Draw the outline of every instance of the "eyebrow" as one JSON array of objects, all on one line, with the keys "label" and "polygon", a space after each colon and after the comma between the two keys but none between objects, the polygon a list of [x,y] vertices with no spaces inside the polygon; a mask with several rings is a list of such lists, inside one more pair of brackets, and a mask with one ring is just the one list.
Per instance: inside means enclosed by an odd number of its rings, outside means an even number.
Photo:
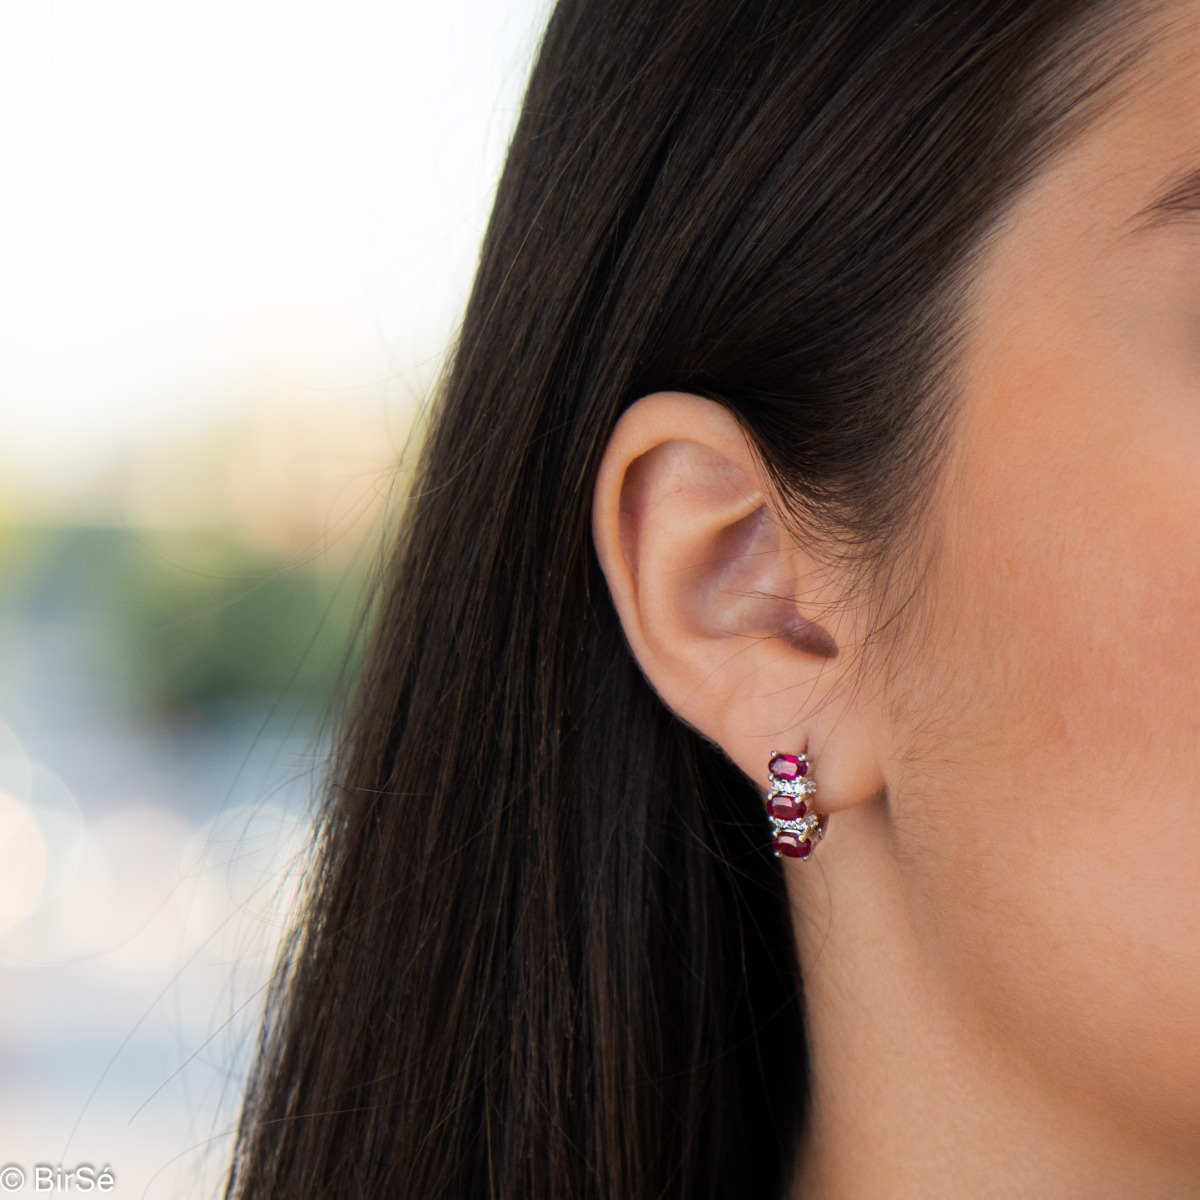
[{"label": "eyebrow", "polygon": [[1174,177],[1163,193],[1132,216],[1124,225],[1129,227],[1126,233],[1132,233],[1138,230],[1200,218],[1200,168],[1193,168]]}]

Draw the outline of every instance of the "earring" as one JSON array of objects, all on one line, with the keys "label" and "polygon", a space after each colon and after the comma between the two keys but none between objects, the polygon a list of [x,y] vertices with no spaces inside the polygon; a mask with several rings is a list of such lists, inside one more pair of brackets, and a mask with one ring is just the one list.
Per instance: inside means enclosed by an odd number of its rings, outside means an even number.
[{"label": "earring", "polygon": [[766,794],[766,810],[773,829],[773,855],[807,859],[812,851],[814,841],[824,838],[829,816],[811,812],[808,800],[815,792],[817,786],[810,776],[810,762],[805,752],[793,755],[773,751],[768,761],[767,772],[772,784]]}]

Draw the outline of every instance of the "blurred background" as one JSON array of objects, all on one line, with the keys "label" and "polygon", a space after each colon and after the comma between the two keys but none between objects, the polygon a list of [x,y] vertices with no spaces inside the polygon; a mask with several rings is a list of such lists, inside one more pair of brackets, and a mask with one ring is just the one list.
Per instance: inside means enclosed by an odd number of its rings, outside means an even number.
[{"label": "blurred background", "polygon": [[35,1166],[109,1168],[115,1197],[216,1196],[276,943],[308,842],[308,810],[328,749],[327,714],[343,673],[353,676],[364,582],[397,511],[424,408],[455,330],[548,0],[289,0],[7,0],[0,11],[0,861],[0,1190],[33,1196]]}]

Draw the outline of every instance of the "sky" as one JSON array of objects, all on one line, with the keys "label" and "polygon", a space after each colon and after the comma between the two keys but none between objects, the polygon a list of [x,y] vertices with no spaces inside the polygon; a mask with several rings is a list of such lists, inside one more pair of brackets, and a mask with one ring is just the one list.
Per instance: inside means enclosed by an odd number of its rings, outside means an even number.
[{"label": "sky", "polygon": [[0,318],[0,463],[11,481],[68,488],[130,443],[165,426],[219,421],[255,388],[275,386],[344,398],[377,396],[381,384],[402,393],[428,384],[463,305],[502,159],[550,0],[93,0],[6,0],[0,13]]}]

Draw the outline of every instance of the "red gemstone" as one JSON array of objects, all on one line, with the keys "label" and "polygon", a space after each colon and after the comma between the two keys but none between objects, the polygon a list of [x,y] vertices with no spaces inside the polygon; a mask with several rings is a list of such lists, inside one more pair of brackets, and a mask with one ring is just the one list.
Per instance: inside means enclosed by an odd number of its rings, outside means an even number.
[{"label": "red gemstone", "polygon": [[798,756],[789,754],[779,754],[772,758],[768,766],[769,773],[779,778],[788,779],[793,779],[807,774],[807,762],[801,761]]},{"label": "red gemstone", "polygon": [[776,853],[783,856],[792,857],[807,858],[811,852],[812,846],[810,841],[806,839],[802,840],[795,833],[788,831],[777,831],[774,836],[773,842]]},{"label": "red gemstone", "polygon": [[766,806],[769,815],[780,820],[796,820],[805,816],[807,812],[807,806],[804,801],[782,793],[774,793],[768,797]]}]

